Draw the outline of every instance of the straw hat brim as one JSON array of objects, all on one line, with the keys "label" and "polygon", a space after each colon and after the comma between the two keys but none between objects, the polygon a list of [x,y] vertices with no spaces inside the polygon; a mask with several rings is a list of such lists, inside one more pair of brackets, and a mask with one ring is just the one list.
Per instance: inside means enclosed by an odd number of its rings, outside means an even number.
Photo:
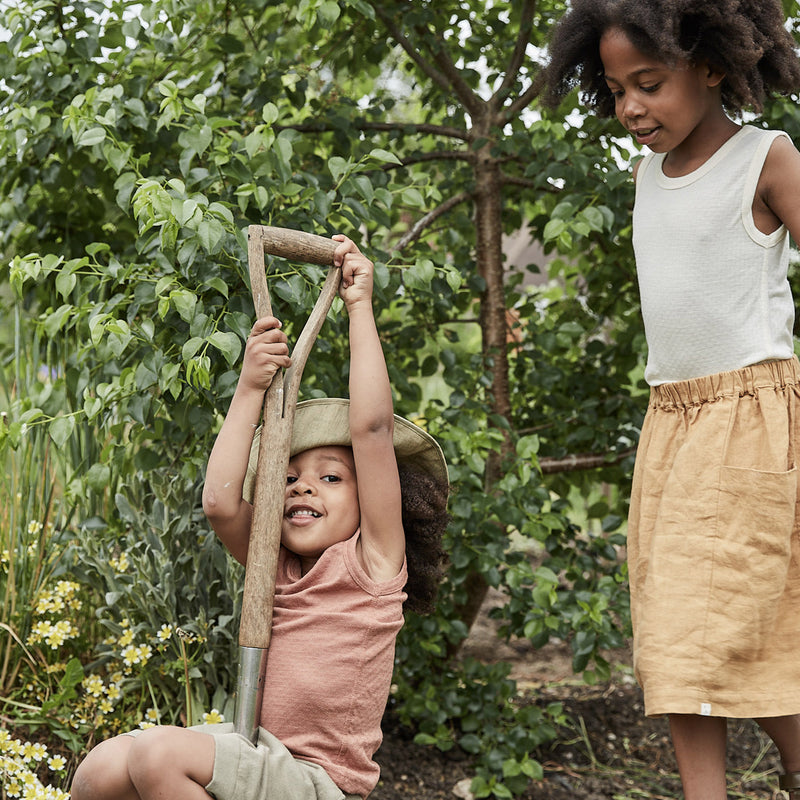
[{"label": "straw hat brim", "polygon": [[[290,457],[315,447],[332,446],[352,446],[349,425],[349,400],[340,398],[318,398],[297,403],[292,431]],[[394,415],[393,443],[398,465],[429,475],[439,482],[448,485],[447,463],[440,447],[434,438],[420,427],[398,415]],[[243,491],[243,498],[252,502],[261,431],[259,426],[254,436]]]}]

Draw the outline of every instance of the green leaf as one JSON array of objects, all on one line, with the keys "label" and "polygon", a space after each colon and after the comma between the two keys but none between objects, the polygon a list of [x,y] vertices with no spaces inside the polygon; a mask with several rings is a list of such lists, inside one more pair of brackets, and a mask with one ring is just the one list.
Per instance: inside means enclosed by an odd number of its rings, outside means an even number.
[{"label": "green leaf", "polygon": [[103,492],[109,486],[111,474],[110,468],[107,464],[95,463],[88,471],[86,475],[87,481],[90,487],[97,492]]},{"label": "green leaf", "polygon": [[545,225],[543,236],[545,242],[548,242],[558,238],[568,225],[563,219],[553,218]]},{"label": "green leaf", "polygon": [[100,127],[93,127],[82,132],[76,139],[76,145],[82,147],[87,147],[92,146],[101,142],[106,138],[106,133],[104,128]]},{"label": "green leaf", "polygon": [[182,133],[179,138],[179,142],[182,146],[190,148],[197,154],[202,154],[212,142],[213,132],[208,124],[201,125],[203,126],[190,128]]},{"label": "green leaf", "polygon": [[369,154],[369,157],[385,163],[391,163],[399,165],[402,164],[401,160],[394,154],[384,149],[378,148],[372,149]]},{"label": "green leaf", "polygon": [[199,223],[197,231],[203,249],[211,255],[217,251],[225,234],[225,230],[220,222],[212,217],[206,217]]},{"label": "green leaf", "polygon": [[328,168],[330,171],[333,178],[334,182],[338,183],[343,175],[346,173],[350,166],[350,162],[339,156],[334,156],[328,160]]},{"label": "green leaf", "polygon": [[271,125],[279,119],[279,112],[277,107],[274,103],[268,102],[262,107],[262,119],[267,125]]},{"label": "green leaf", "polygon": [[237,335],[230,332],[216,331],[209,337],[209,341],[218,349],[223,353],[229,365],[234,365],[238,361],[242,346],[241,341]]},{"label": "green leaf", "polygon": [[48,431],[51,438],[58,448],[64,448],[72,435],[75,428],[75,417],[71,415],[69,416],[61,416],[57,417],[51,421],[48,427]]},{"label": "green leaf", "polygon": [[182,352],[182,357],[184,361],[187,361],[193,357],[200,349],[204,343],[204,339],[200,337],[192,337],[183,345]]},{"label": "green leaf", "polygon": [[188,322],[192,320],[197,302],[197,297],[193,292],[183,289],[180,289],[171,291],[169,296],[172,304],[182,319]]}]

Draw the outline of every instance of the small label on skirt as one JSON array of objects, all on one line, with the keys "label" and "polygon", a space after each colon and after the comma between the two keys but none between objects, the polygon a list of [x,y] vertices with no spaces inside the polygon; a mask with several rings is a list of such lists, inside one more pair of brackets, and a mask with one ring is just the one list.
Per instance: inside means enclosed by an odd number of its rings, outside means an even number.
[{"label": "small label on skirt", "polygon": [[701,703],[701,707],[700,714],[703,716],[711,716],[711,704],[707,703]]}]

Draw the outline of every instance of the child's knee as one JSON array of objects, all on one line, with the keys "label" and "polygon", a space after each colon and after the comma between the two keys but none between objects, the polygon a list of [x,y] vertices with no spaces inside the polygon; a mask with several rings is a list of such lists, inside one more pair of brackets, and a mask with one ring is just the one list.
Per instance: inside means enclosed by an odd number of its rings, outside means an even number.
[{"label": "child's knee", "polygon": [[210,780],[213,770],[214,748],[213,737],[178,727],[159,726],[143,731],[134,741],[131,747],[128,768],[131,781],[137,788],[146,790],[155,783],[188,778],[204,787]]},{"label": "child's knee", "polygon": [[128,777],[128,752],[134,740],[131,736],[119,736],[96,745],[77,768],[71,784],[71,797],[75,800],[89,800],[119,798],[128,798],[133,788]]}]

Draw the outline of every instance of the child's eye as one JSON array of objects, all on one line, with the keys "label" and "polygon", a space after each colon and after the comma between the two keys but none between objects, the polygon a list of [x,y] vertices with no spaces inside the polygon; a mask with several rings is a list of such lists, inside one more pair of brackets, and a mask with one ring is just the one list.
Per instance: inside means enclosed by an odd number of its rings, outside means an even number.
[{"label": "child's eye", "polygon": [[652,93],[656,91],[660,86],[660,83],[644,86],[640,86],[641,90],[647,93]]},{"label": "child's eye", "polygon": [[287,485],[290,485],[297,481],[297,477],[292,475],[287,475]]},{"label": "child's eye", "polygon": [[323,482],[324,481],[333,483],[341,480],[339,476],[333,475],[326,475],[322,477]]}]

